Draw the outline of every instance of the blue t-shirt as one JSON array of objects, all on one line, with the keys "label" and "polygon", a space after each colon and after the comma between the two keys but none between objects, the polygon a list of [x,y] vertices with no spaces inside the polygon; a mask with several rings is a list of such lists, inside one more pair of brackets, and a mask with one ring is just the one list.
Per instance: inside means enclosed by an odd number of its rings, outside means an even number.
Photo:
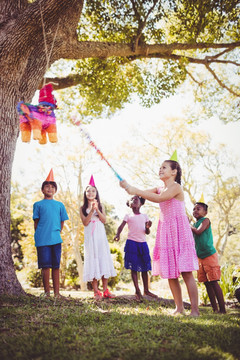
[{"label": "blue t-shirt", "polygon": [[41,246],[54,245],[63,242],[60,235],[61,229],[61,222],[69,219],[64,205],[60,202],[53,199],[52,200],[44,199],[33,204],[33,220],[39,219],[36,231],[34,236],[35,240],[35,246],[37,247]]}]

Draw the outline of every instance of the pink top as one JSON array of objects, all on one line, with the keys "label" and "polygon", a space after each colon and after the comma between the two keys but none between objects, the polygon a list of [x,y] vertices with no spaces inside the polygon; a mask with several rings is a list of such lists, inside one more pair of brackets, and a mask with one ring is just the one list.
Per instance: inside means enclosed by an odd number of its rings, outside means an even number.
[{"label": "pink top", "polygon": [[146,242],[145,229],[145,223],[150,220],[146,214],[140,214],[142,213],[138,214],[134,214],[128,215],[130,214],[125,215],[124,219],[123,219],[128,225],[128,239],[131,240],[138,242]]}]

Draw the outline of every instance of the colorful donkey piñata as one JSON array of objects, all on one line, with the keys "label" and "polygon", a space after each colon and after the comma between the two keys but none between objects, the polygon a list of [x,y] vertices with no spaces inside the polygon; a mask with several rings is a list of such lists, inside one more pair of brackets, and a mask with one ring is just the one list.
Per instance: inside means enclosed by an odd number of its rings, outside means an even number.
[{"label": "colorful donkey pi\u00f1ata", "polygon": [[53,89],[52,84],[47,84],[40,90],[39,97],[39,105],[34,105],[22,102],[22,101],[17,104],[17,109],[19,114],[20,124],[21,137],[23,142],[30,142],[31,138],[31,132],[32,130],[34,140],[39,140],[40,144],[47,144],[47,132],[48,134],[49,141],[53,143],[57,142],[56,118],[54,113],[54,109],[57,108],[57,101],[52,93]]}]

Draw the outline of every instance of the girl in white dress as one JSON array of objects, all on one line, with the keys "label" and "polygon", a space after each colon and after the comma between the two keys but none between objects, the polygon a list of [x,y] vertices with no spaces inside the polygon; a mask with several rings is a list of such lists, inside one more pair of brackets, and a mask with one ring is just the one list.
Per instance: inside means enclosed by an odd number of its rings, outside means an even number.
[{"label": "girl in white dress", "polygon": [[[94,297],[98,300],[102,298],[102,296],[106,298],[112,298],[115,296],[110,293],[107,287],[109,278],[117,275],[113,265],[113,263],[107,238],[104,225],[106,221],[106,216],[103,205],[101,205],[99,195],[92,176],[91,177],[90,182],[85,191],[84,192],[84,201],[83,205],[80,209],[80,216],[84,226],[84,269],[83,278],[85,282],[92,282],[92,286],[94,291]],[[103,295],[98,288],[98,280],[102,279],[103,291]]]}]

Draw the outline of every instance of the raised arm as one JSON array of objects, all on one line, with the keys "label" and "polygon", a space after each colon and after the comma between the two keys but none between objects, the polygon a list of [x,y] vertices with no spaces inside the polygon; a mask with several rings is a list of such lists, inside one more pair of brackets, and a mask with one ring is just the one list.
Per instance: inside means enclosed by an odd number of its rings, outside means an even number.
[{"label": "raised arm", "polygon": [[177,198],[178,200],[183,201],[184,199],[183,192],[181,187],[180,184],[179,184],[175,182],[168,187],[159,194],[155,192],[154,193],[152,188],[152,190],[141,190],[137,188],[130,185],[129,185],[125,180],[120,182],[120,186],[124,188],[130,195],[137,195],[143,197],[143,198],[152,202],[159,203],[173,198]]}]

